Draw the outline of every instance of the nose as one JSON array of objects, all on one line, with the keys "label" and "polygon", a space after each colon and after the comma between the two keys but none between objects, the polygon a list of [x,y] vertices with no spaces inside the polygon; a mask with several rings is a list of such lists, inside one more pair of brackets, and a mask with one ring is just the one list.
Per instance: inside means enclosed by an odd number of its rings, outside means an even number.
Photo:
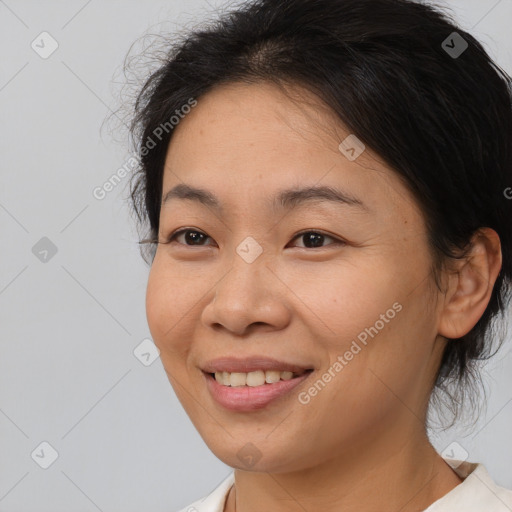
[{"label": "nose", "polygon": [[256,329],[267,331],[272,331],[285,328],[290,321],[290,305],[287,299],[287,288],[272,269],[267,258],[260,256],[252,261],[236,254],[230,267],[218,281],[215,285],[212,300],[207,304],[202,313],[202,322],[208,327],[218,330],[223,328],[236,335],[243,336]]}]

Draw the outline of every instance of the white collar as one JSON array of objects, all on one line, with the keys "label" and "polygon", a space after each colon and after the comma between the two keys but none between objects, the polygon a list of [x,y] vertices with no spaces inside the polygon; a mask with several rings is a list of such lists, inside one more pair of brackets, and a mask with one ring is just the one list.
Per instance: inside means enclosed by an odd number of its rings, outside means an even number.
[{"label": "white collar", "polygon": [[[422,512],[512,512],[512,491],[499,486],[493,481],[483,464],[479,463],[464,462],[446,458],[444,459],[463,480],[460,484],[428,507]],[[196,501],[179,512],[223,512],[229,491],[235,482],[233,470],[222,480],[212,492],[203,498]]]}]

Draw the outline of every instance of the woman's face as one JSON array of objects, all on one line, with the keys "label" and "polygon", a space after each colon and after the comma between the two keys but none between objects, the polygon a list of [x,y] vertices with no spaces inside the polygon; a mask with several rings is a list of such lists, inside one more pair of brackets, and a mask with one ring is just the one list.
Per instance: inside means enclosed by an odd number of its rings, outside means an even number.
[{"label": "woman's face", "polygon": [[[162,204],[159,235],[161,242],[183,227],[191,231],[176,236],[170,244],[159,244],[151,270],[147,290],[147,314],[150,330],[175,393],[207,445],[225,464],[242,469],[281,472],[311,467],[334,458],[363,452],[384,455],[423,429],[423,415],[444,341],[436,335],[439,312],[433,293],[430,256],[423,218],[415,201],[394,172],[378,161],[368,147],[357,157],[362,147],[350,139],[340,150],[338,146],[350,133],[343,130],[323,107],[302,91],[309,104],[293,102],[274,86],[231,84],[207,93],[175,129],[166,159],[163,181],[163,197],[178,184],[203,189],[216,198],[219,208],[194,198],[170,197]],[[208,372],[231,369],[250,374],[251,385],[229,387],[215,382]],[[289,195],[282,202],[277,199],[282,191],[327,186],[346,196],[342,202],[309,193]],[[310,371],[290,380],[262,384],[258,379],[275,377],[287,364]],[[225,357],[227,366],[214,361]],[[264,357],[279,361],[275,367]]]}]

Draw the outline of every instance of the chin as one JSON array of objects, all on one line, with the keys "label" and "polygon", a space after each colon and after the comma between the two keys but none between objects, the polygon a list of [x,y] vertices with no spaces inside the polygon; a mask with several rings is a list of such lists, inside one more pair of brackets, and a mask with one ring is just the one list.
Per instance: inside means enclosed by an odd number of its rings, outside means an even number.
[{"label": "chin", "polygon": [[225,464],[236,469],[244,471],[272,473],[280,473],[291,472],[309,467],[308,459],[294,447],[273,444],[267,440],[266,442],[263,435],[260,443],[258,436],[244,435],[243,438],[230,437],[227,433],[223,440],[223,445],[219,440],[206,443],[214,455]]}]

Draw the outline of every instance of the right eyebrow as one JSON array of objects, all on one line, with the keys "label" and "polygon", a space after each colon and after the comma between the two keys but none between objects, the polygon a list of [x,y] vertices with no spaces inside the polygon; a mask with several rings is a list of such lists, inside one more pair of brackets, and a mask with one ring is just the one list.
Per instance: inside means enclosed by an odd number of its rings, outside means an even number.
[{"label": "right eyebrow", "polygon": [[[368,206],[360,199],[339,189],[329,186],[310,186],[307,187],[287,189],[279,191],[269,202],[271,207],[275,210],[290,210],[307,203],[328,201],[335,204],[352,206],[362,210],[369,211]],[[165,194],[162,200],[162,206],[174,199],[189,200],[198,202],[221,213],[225,210],[216,195],[205,189],[198,188],[185,184],[179,184],[174,187]]]}]

